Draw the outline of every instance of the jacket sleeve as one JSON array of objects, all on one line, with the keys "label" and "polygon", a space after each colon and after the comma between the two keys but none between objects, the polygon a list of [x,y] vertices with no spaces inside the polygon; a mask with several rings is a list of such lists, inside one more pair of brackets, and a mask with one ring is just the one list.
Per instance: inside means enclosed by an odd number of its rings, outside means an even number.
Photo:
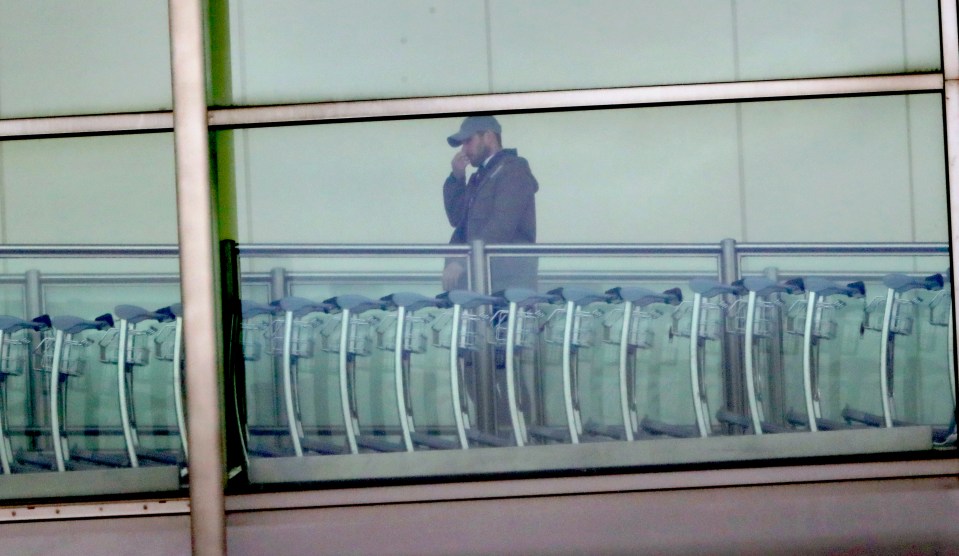
[{"label": "jacket sleeve", "polygon": [[523,220],[534,203],[534,198],[538,185],[525,160],[521,160],[504,166],[497,176],[493,178],[493,208],[488,218],[476,235],[489,243],[513,243],[517,241],[517,234]]},{"label": "jacket sleeve", "polygon": [[465,219],[467,212],[467,205],[466,185],[465,181],[459,180],[451,173],[447,178],[443,187],[444,204],[449,223],[454,227],[458,227]]}]

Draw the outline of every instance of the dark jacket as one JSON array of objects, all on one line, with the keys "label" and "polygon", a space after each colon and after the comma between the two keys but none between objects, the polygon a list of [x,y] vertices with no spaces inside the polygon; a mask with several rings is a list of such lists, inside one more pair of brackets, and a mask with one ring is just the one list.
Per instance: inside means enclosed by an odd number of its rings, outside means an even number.
[{"label": "dark jacket", "polygon": [[[449,222],[455,228],[449,243],[459,244],[481,239],[487,244],[536,243],[536,233],[535,194],[538,190],[538,183],[532,174],[526,159],[518,156],[515,149],[503,149],[493,156],[486,167],[479,169],[470,179],[470,186],[450,175],[444,184],[444,203]],[[536,268],[536,259],[531,257],[495,257],[492,262],[491,290],[495,291],[511,286],[535,288]]]}]

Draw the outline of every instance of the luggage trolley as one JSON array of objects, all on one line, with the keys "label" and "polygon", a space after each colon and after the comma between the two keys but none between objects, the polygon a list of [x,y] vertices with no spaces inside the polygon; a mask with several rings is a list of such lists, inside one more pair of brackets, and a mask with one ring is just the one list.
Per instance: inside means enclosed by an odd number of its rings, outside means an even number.
[{"label": "luggage trolley", "polygon": [[[241,343],[244,362],[251,362],[260,361],[264,353],[273,350],[272,344],[273,340],[274,318],[277,308],[273,306],[249,300],[241,300]],[[259,448],[254,448],[250,440],[249,429],[244,422],[243,440],[246,452],[265,457],[274,457],[278,455],[275,451]],[[264,349],[264,343],[268,344],[268,348]]]},{"label": "luggage trolley", "polygon": [[786,419],[793,425],[807,427],[811,432],[848,428],[846,424],[823,418],[821,410],[819,380],[819,352],[821,341],[834,339],[839,325],[835,319],[836,312],[845,305],[841,299],[829,300],[833,296],[843,296],[849,298],[863,298],[865,294],[865,285],[860,281],[841,286],[821,277],[808,277],[803,280],[803,288],[806,293],[805,299],[795,302],[787,314],[787,333],[803,336],[803,384],[805,404],[805,415],[790,411]]},{"label": "luggage trolley", "polygon": [[[661,315],[650,308],[655,304],[676,305],[682,302],[682,291],[676,287],[660,293],[641,287],[615,287],[606,292],[613,302],[618,301],[622,303],[621,309],[610,311],[607,318],[620,316],[622,323],[619,336],[614,336],[611,331],[606,341],[619,346],[618,367],[619,365],[620,402],[623,420],[622,429],[613,430],[608,428],[602,432],[606,435],[632,442],[640,433],[635,393],[637,366],[636,362],[637,352],[652,347],[654,333],[650,323]],[[609,329],[612,323],[605,323]]]},{"label": "luggage trolley", "polygon": [[[478,312],[479,307],[492,306],[503,302],[503,298],[485,295],[465,290],[454,290],[437,296],[440,301],[439,306],[451,309],[438,316],[431,324],[434,336],[433,344],[437,347],[447,348],[451,351],[449,358],[451,397],[459,447],[463,449],[470,449],[471,443],[486,446],[507,446],[511,443],[504,438],[477,430],[472,428],[469,413],[469,397],[464,386],[465,378],[466,357],[485,347],[491,331],[489,316]],[[517,429],[514,406],[510,405],[511,418],[514,430]],[[508,390],[514,387],[507,386]]]},{"label": "luggage trolley", "polygon": [[[880,331],[880,363],[879,368],[882,415],[876,415],[847,407],[842,411],[845,419],[872,426],[889,428],[895,426],[904,426],[912,424],[896,418],[895,391],[895,349],[896,337],[911,335],[918,318],[918,307],[921,302],[919,298],[903,296],[908,292],[920,290],[943,291],[944,279],[940,273],[922,278],[915,278],[902,274],[894,273],[884,277],[883,282],[887,289],[886,298],[876,297],[863,310],[862,330]],[[937,294],[930,306],[930,324],[949,327],[949,320],[942,318],[942,312],[935,316],[933,305],[938,306],[943,296]],[[936,441],[941,441],[948,435],[948,431],[941,427],[933,427],[933,433]],[[951,316],[951,304],[947,310]]]},{"label": "luggage trolley", "polygon": [[139,435],[137,430],[133,387],[135,367],[143,367],[149,363],[150,356],[149,341],[157,332],[157,328],[152,327],[137,329],[136,324],[152,321],[163,324],[175,317],[170,312],[155,312],[133,305],[119,305],[114,308],[114,315],[119,319],[117,326],[103,336],[98,342],[101,362],[116,365],[120,416],[126,452],[130,467],[140,467],[140,458],[178,466],[184,462],[175,454],[154,450],[145,450],[140,447]]},{"label": "luggage trolley", "polygon": [[944,273],[944,287],[933,299],[929,305],[929,322],[930,326],[946,328],[947,332],[945,346],[947,353],[947,370],[950,387],[950,393],[952,404],[952,412],[949,426],[942,438],[936,439],[936,447],[948,447],[955,446],[957,438],[957,433],[955,413],[956,407],[956,381],[955,358],[953,343],[955,326],[954,324],[951,268]]},{"label": "luggage trolley", "polygon": [[175,303],[167,307],[157,309],[157,313],[168,316],[167,320],[153,338],[153,353],[159,361],[167,361],[171,364],[170,373],[173,390],[173,408],[176,413],[176,423],[177,433],[180,437],[180,448],[182,454],[181,463],[187,463],[190,453],[186,425],[186,411],[183,406],[186,401],[183,395],[183,304]]},{"label": "luggage trolley", "polygon": [[435,449],[454,449],[461,448],[460,442],[448,440],[438,436],[416,431],[411,401],[411,379],[412,353],[420,354],[426,352],[427,340],[427,318],[413,314],[418,310],[436,306],[441,303],[440,299],[410,292],[399,292],[380,298],[387,308],[392,308],[396,311],[390,315],[396,321],[391,324],[387,318],[382,321],[381,326],[393,324],[391,334],[384,334],[381,348],[393,351],[394,357],[394,381],[396,390],[397,408],[401,429],[403,444],[406,451],[413,451],[417,445]]},{"label": "luggage trolley", "polygon": [[8,429],[7,398],[6,386],[8,377],[21,375],[28,366],[28,358],[31,339],[23,334],[17,334],[21,331],[42,331],[48,329],[51,325],[49,317],[45,315],[29,321],[16,317],[4,315],[0,317],[0,470],[4,474],[11,474],[16,466],[14,459],[12,446]]},{"label": "luggage trolley", "polygon": [[507,400],[515,445],[521,447],[529,443],[532,435],[544,440],[567,441],[566,431],[558,431],[551,427],[535,425],[529,412],[523,410],[519,397],[525,388],[523,359],[532,359],[534,367],[540,338],[540,329],[539,320],[544,315],[536,308],[539,304],[552,302],[554,297],[523,288],[509,288],[495,295],[507,301],[507,308],[505,313],[501,310],[494,314],[494,343],[505,348],[504,362],[507,391]]},{"label": "luggage trolley", "polygon": [[331,311],[339,311],[338,323],[327,331],[331,336],[339,331],[339,341],[331,341],[327,349],[338,353],[340,395],[348,447],[350,453],[357,454],[361,448],[377,452],[393,452],[406,451],[406,444],[397,443],[374,436],[361,434],[357,401],[356,364],[356,357],[370,355],[371,337],[378,319],[372,316],[362,316],[366,312],[383,308],[383,302],[354,294],[348,294],[331,298],[323,302],[331,305]]},{"label": "luggage trolley", "polygon": [[641,424],[645,431],[656,434],[680,437],[706,437],[712,434],[712,425],[707,396],[705,370],[707,341],[722,341],[725,333],[725,319],[726,307],[720,300],[710,301],[723,294],[739,294],[741,287],[723,284],[713,279],[697,278],[690,281],[689,285],[694,294],[691,302],[682,302],[672,314],[671,335],[690,338],[689,352],[690,356],[690,377],[693,405],[696,422],[694,426],[665,424],[644,417]]},{"label": "luggage trolley", "polygon": [[[87,348],[95,341],[78,335],[88,330],[106,330],[114,325],[112,315],[106,314],[91,320],[87,320],[74,316],[60,316],[52,318],[51,328],[44,332],[45,336],[37,347],[41,357],[40,371],[49,373],[49,402],[48,406],[51,435],[55,460],[51,463],[42,458],[34,458],[24,453],[20,458],[27,463],[49,467],[59,472],[79,467],[71,461],[73,455],[80,459],[100,463],[100,459],[91,454],[73,453],[70,448],[65,423],[67,404],[67,382],[70,376],[81,376],[85,369]],[[101,462],[118,466],[127,463],[112,459],[108,459]]]},{"label": "luggage trolley", "polygon": [[948,364],[947,368],[950,385],[950,393],[954,410],[956,402],[955,356],[952,344],[954,333],[953,300],[951,290],[951,269],[945,272],[943,289],[933,298],[929,305],[929,325],[937,327],[943,327],[947,329],[947,336],[946,347]]},{"label": "luggage trolley", "polygon": [[[579,352],[581,348],[593,346],[597,315],[584,309],[589,304],[609,301],[609,295],[597,293],[581,287],[562,287],[549,291],[555,300],[565,303],[564,308],[555,310],[547,320],[547,342],[562,344],[562,365],[563,393],[568,432],[566,441],[577,444],[582,440],[599,439],[599,435],[584,432],[580,409]],[[558,333],[559,329],[562,322],[562,334]]]},{"label": "luggage trolley", "polygon": [[274,320],[270,337],[270,353],[282,357],[282,383],[284,404],[288,428],[295,456],[303,457],[305,451],[328,455],[345,453],[346,449],[342,446],[327,442],[306,438],[302,422],[299,389],[299,361],[313,357],[316,345],[313,331],[322,324],[319,318],[308,319],[311,315],[324,314],[331,310],[331,305],[293,296],[288,296],[275,301],[271,304],[278,318]]},{"label": "luggage trolley", "polygon": [[[768,278],[755,276],[737,281],[736,285],[741,285],[747,295],[746,299],[737,299],[730,308],[727,327],[728,332],[743,335],[744,359],[743,368],[749,414],[747,419],[724,409],[718,412],[720,420],[746,429],[755,434],[786,432],[791,429],[767,420],[766,394],[769,372],[772,366],[771,357],[782,350],[773,350],[774,344],[781,343],[783,327],[783,305],[776,295],[782,293],[795,293],[802,290],[802,281],[794,280],[781,284]],[[766,371],[766,380],[762,371]]]},{"label": "luggage trolley", "polygon": [[175,414],[182,453],[182,462],[188,461],[188,437],[184,404],[185,400],[183,389],[183,315],[182,304],[177,303],[157,310],[157,313],[167,315],[169,319],[158,331],[154,337],[154,353],[157,360],[170,362]]}]

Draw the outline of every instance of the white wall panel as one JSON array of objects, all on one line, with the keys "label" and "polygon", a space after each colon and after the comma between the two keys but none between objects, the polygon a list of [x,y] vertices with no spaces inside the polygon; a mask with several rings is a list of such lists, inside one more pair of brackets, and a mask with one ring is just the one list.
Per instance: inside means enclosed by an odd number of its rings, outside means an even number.
[{"label": "white wall panel", "polygon": [[176,216],[172,136],[168,134],[139,135],[33,140],[0,143],[3,159],[0,177],[5,203],[2,216],[3,242],[10,243],[98,243],[123,244],[176,242]]},{"label": "white wall panel", "polygon": [[0,117],[5,118],[132,111],[170,110],[172,104],[167,4],[166,0],[0,0]]},{"label": "white wall panel", "polygon": [[275,2],[245,1],[231,3],[231,34],[235,99],[238,103],[249,104],[319,100],[350,100],[362,98],[386,98],[489,91],[486,64],[486,34],[482,1],[434,2],[422,0],[395,2],[381,0],[361,3],[348,0],[283,0]]}]

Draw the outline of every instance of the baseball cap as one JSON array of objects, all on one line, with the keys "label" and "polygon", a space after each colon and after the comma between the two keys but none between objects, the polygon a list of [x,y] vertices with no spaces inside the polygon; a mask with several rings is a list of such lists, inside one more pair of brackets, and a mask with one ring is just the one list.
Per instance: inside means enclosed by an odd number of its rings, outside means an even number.
[{"label": "baseball cap", "polygon": [[501,127],[495,117],[491,116],[468,116],[462,123],[458,132],[448,137],[447,141],[451,147],[459,147],[466,140],[474,134],[484,131],[492,131],[497,134],[501,133]]}]

